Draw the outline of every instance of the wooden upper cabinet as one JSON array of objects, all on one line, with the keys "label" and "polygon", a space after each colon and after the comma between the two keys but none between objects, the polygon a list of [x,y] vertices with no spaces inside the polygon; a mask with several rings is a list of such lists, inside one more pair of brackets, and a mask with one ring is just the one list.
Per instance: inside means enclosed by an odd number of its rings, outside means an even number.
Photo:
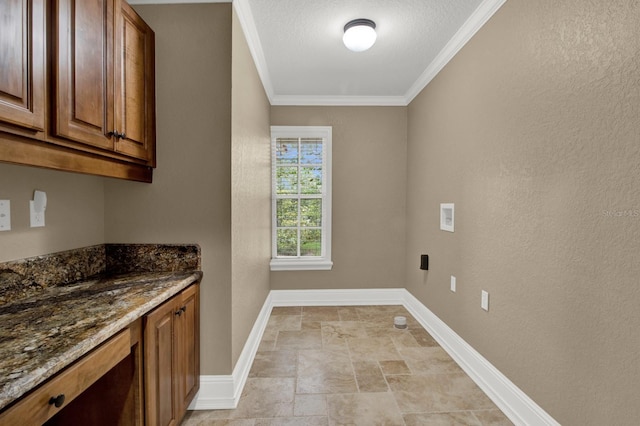
[{"label": "wooden upper cabinet", "polygon": [[0,161],[28,165],[150,182],[155,165],[155,40],[153,31],[124,0],[0,0]]},{"label": "wooden upper cabinet", "polygon": [[154,66],[155,58],[154,52],[155,40],[154,32],[127,3],[123,1],[116,37],[116,70],[115,119],[115,127],[120,135],[116,137],[116,151],[134,157],[147,160],[155,167],[155,70]]},{"label": "wooden upper cabinet", "polygon": [[56,51],[54,67],[55,81],[54,135],[97,147],[114,150],[114,113],[113,109],[114,77],[114,45],[115,7],[120,5],[118,0],[56,0],[55,17],[57,21],[55,26],[56,36]]},{"label": "wooden upper cabinet", "polygon": [[44,129],[45,113],[45,19],[44,0],[1,0],[0,5],[0,121],[32,130],[40,131]]},{"label": "wooden upper cabinet", "polygon": [[155,166],[155,125],[154,32],[127,3],[119,0],[57,0],[57,26],[56,85],[55,136],[113,151],[148,162],[149,166]]}]

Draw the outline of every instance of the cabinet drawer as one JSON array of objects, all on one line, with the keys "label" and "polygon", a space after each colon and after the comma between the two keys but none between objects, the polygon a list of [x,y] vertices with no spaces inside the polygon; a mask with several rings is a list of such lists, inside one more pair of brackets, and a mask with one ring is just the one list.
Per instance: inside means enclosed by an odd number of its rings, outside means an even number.
[{"label": "cabinet drawer", "polygon": [[[130,332],[127,328],[77,361],[29,394],[21,399],[17,404],[11,407],[0,415],[0,424],[10,426],[40,425],[56,414],[75,398],[121,361],[129,355],[131,351]],[[56,407],[52,399],[64,394],[64,399],[59,407]]]}]

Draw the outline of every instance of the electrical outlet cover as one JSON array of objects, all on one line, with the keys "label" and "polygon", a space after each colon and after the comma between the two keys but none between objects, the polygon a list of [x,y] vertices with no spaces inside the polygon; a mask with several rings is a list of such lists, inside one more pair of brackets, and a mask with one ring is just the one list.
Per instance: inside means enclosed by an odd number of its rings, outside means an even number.
[{"label": "electrical outlet cover", "polygon": [[481,308],[488,312],[489,309],[489,293],[486,291],[482,290],[481,297]]},{"label": "electrical outlet cover", "polygon": [[30,202],[30,225],[32,228],[35,227],[44,227],[45,225],[45,215],[44,211],[38,213],[35,209],[35,203],[32,199]]},{"label": "electrical outlet cover", "polygon": [[455,207],[453,203],[440,203],[440,229],[446,231],[450,232],[454,232],[454,211]]},{"label": "electrical outlet cover", "polygon": [[7,231],[11,230],[11,225],[10,204],[10,200],[0,200],[0,231]]}]

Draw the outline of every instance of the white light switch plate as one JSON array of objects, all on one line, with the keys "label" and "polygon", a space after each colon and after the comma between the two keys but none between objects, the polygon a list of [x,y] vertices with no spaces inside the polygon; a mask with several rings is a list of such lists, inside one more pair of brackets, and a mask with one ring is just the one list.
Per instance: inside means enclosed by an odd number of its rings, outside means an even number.
[{"label": "white light switch plate", "polygon": [[10,204],[10,200],[0,200],[0,231],[7,231],[11,230]]},{"label": "white light switch plate", "polygon": [[456,278],[455,276],[451,276],[450,283],[450,288],[451,292],[456,292]]}]

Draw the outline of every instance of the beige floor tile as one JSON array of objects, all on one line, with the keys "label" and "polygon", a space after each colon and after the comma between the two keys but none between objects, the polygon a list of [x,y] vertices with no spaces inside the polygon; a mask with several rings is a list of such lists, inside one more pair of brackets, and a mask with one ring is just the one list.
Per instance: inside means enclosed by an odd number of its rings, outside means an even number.
[{"label": "beige floor tile", "polygon": [[286,330],[301,330],[301,322],[302,316],[294,315],[278,315],[276,316],[271,316],[267,324],[266,329],[279,331]]},{"label": "beige floor tile", "polygon": [[435,347],[440,345],[436,341],[427,331],[422,328],[418,328],[414,329],[409,329],[409,331],[419,344],[424,347]]},{"label": "beige floor tile", "polygon": [[421,412],[426,413],[486,409],[492,409],[496,407],[466,374],[462,373],[450,374],[408,375],[397,375],[385,376],[402,413]]},{"label": "beige floor tile", "polygon": [[275,336],[273,340],[265,340],[263,339],[260,343],[257,351],[259,352],[270,351],[274,351],[275,349]]},{"label": "beige floor tile", "polygon": [[[347,306],[343,307],[278,307],[273,309],[237,409],[188,412],[182,426],[269,426],[384,425],[433,425],[506,426],[512,424],[504,415],[402,306]],[[408,329],[400,330],[393,326],[393,318],[399,315],[406,316]]]},{"label": "beige floor tile", "polygon": [[381,368],[384,375],[392,375],[407,374],[411,374],[411,371],[407,365],[404,360],[393,360],[391,361],[380,361],[379,364]]},{"label": "beige floor tile", "polygon": [[406,426],[476,426],[482,426],[470,411],[462,411],[461,412],[439,413],[413,413],[404,415],[404,419]]},{"label": "beige floor tile", "polygon": [[299,352],[298,359],[298,370],[296,390],[298,394],[348,393],[357,392],[357,387],[348,351],[335,348],[320,350],[304,350]]},{"label": "beige floor tile", "polygon": [[358,314],[361,321],[366,321],[373,325],[394,325],[394,317],[397,316],[396,311],[388,309],[372,309],[368,307],[363,307],[358,310]]},{"label": "beige floor tile", "polygon": [[360,338],[367,337],[367,333],[362,323],[357,321],[329,321],[327,322],[322,322],[321,325],[322,339],[323,347],[332,346],[346,346],[348,338]]},{"label": "beige floor tile", "polygon": [[246,383],[237,408],[232,411],[230,418],[238,419],[241,418],[255,418],[289,417],[293,416],[295,378],[249,378]]},{"label": "beige floor tile", "polygon": [[322,394],[298,394],[295,396],[294,407],[294,416],[326,416],[327,412],[326,395]]},{"label": "beige floor tile", "polygon": [[297,351],[280,350],[278,351],[271,351],[257,352],[248,377],[295,377],[296,375]]},{"label": "beige floor tile", "polygon": [[[212,419],[210,420],[205,420],[199,423],[198,422],[198,426],[255,426],[255,419],[226,419],[216,420]],[[182,423],[183,426],[191,426],[191,423]]]},{"label": "beige floor tile", "polygon": [[328,426],[328,419],[325,415],[325,417],[313,416],[315,417],[293,417],[289,418],[269,419],[257,419],[255,422],[255,426]]},{"label": "beige floor tile", "polygon": [[277,336],[278,332],[286,330],[291,331],[301,330],[301,316],[290,316],[281,315],[277,316],[271,316],[269,319],[261,340],[275,340]]},{"label": "beige floor tile", "polygon": [[365,327],[366,332],[369,337],[397,337],[406,335],[410,335],[409,330],[405,329],[399,329],[394,327],[393,323],[373,323],[367,320]]},{"label": "beige floor tile", "polygon": [[353,306],[347,306],[343,307],[338,307],[338,312],[340,320],[341,321],[359,321],[360,319],[358,312],[357,307]]},{"label": "beige floor tile", "polygon": [[320,330],[301,330],[297,331],[280,331],[277,336],[276,343],[276,350],[290,350],[313,349],[320,349],[322,346],[322,336]]},{"label": "beige floor tile", "polygon": [[358,306],[359,312],[372,315],[384,315],[388,314],[401,315],[409,315],[408,311],[401,305],[367,305],[363,306]]},{"label": "beige floor tile", "polygon": [[303,317],[301,323],[301,329],[304,330],[320,330],[321,328],[321,321],[317,320],[309,319]]},{"label": "beige floor tile", "polygon": [[403,333],[399,333],[389,334],[389,335],[398,349],[404,348],[417,347],[421,347],[420,345],[410,332],[407,330]]},{"label": "beige floor tile", "polygon": [[307,315],[328,314],[333,314],[337,313],[340,307],[336,306],[302,306],[303,315]]},{"label": "beige floor tile", "polygon": [[338,311],[338,307],[334,306],[320,306],[316,307],[303,307],[303,317],[306,322],[329,321],[339,321],[340,319]]},{"label": "beige floor tile", "polygon": [[377,362],[373,361],[359,361],[357,362],[353,362],[353,366],[359,391],[360,392],[388,392],[388,385]]},{"label": "beige floor tile", "polygon": [[473,413],[478,420],[482,426],[513,426],[513,423],[498,409],[494,409],[492,410],[488,410],[474,411]]},{"label": "beige floor tile", "polygon": [[400,360],[402,359],[390,337],[369,337],[365,338],[348,338],[348,345],[353,361],[358,361],[371,360],[375,361],[392,360]]},{"label": "beige floor tile", "polygon": [[272,316],[279,315],[301,315],[302,313],[302,307],[273,307],[271,313]]},{"label": "beige floor tile", "polygon": [[462,373],[463,371],[453,359],[440,347],[419,347],[417,348],[403,348],[399,350],[400,354],[413,374],[434,374],[457,373]]},{"label": "beige floor tile", "polygon": [[335,395],[329,395],[328,398],[329,425],[337,425],[374,426],[378,425],[391,426],[403,426],[404,424],[401,413],[392,398],[389,398],[389,393],[356,393],[358,394]]},{"label": "beige floor tile", "polygon": [[[231,416],[232,410],[197,410],[193,411],[188,411],[185,416],[181,424],[183,426],[217,425],[223,426],[229,424],[230,420],[227,418]],[[246,422],[253,422],[253,420],[243,420]],[[251,423],[246,426],[254,425]]]}]

